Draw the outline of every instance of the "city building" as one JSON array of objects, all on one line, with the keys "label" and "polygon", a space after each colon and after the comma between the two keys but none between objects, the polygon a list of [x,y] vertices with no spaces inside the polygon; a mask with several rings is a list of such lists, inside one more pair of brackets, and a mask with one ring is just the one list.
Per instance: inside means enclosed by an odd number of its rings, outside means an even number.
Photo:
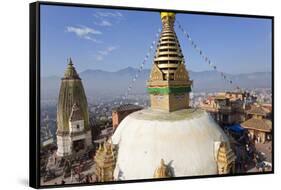
[{"label": "city building", "polygon": [[92,145],[92,141],[91,132],[89,124],[88,106],[82,82],[74,67],[71,59],[69,59],[69,63],[62,79],[61,80],[61,84],[58,101],[57,110],[57,156],[68,156],[74,153],[87,148]]},{"label": "city building", "polygon": [[271,135],[272,128],[272,124],[271,120],[267,119],[270,112],[269,110],[259,105],[253,105],[247,112],[247,120],[241,124],[242,127],[248,130],[250,138],[256,142],[259,143],[264,143],[268,140],[271,140],[272,136]]},{"label": "city building", "polygon": [[249,109],[246,111],[246,115],[247,119],[255,117],[255,118],[266,119],[270,118],[271,114],[271,108],[267,105],[254,104],[252,105],[251,105]]},{"label": "city building", "polygon": [[137,105],[131,104],[124,104],[112,109],[112,121],[113,129],[116,130],[116,129],[122,120],[128,115],[136,111],[138,111],[144,108],[141,108],[143,107]]},{"label": "city building", "polygon": [[54,140],[53,136],[49,127],[49,116],[47,115],[43,122],[40,132],[40,139],[41,143],[40,143],[42,148],[44,149],[45,147],[49,147],[49,145],[53,145],[54,141]]},{"label": "city building", "polygon": [[199,107],[209,112],[216,122],[223,126],[227,125],[231,125],[236,123],[240,123],[244,121],[245,119],[245,110],[247,109],[248,105],[247,103],[246,105],[246,100],[249,95],[247,93],[241,92],[224,92],[220,93],[217,93],[217,94],[213,96],[209,96],[206,100],[202,101]]},{"label": "city building", "polygon": [[[220,127],[207,112],[201,109],[194,108],[190,108],[189,103],[189,95],[192,83],[185,68],[184,58],[181,52],[180,45],[174,30],[175,14],[168,12],[161,12],[162,30],[158,43],[156,54],[147,86],[150,97],[151,107],[134,112],[126,116],[117,127],[112,137],[112,143],[118,147],[116,162],[116,166],[114,172],[114,180],[127,180],[172,177],[206,175],[223,174],[228,173],[234,168],[235,160],[230,144],[229,139]],[[221,147],[223,143],[224,151]],[[220,157],[224,157],[223,161]]]}]

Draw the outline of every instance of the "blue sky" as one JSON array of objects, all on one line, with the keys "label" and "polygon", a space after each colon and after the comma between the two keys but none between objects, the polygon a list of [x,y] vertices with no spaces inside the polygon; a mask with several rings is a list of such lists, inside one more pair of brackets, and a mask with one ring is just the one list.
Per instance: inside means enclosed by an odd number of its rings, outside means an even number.
[{"label": "blue sky", "polygon": [[[71,57],[78,71],[81,72],[87,69],[99,69],[109,71],[116,71],[125,68],[129,66],[138,68],[141,64],[153,40],[157,31],[161,26],[160,16],[158,12],[129,11],[125,10],[86,8],[59,6],[41,5],[41,72],[42,76],[51,76],[53,75],[62,76],[67,64],[67,58]],[[218,70],[233,74],[240,73],[271,71],[271,20],[265,19],[200,15],[188,14],[177,14],[176,18],[191,37],[203,51],[217,66]],[[180,42],[185,59],[186,65],[188,70],[199,71],[212,70],[193,48],[190,43],[175,24],[175,29]],[[151,68],[152,60],[152,55],[144,67]]]}]

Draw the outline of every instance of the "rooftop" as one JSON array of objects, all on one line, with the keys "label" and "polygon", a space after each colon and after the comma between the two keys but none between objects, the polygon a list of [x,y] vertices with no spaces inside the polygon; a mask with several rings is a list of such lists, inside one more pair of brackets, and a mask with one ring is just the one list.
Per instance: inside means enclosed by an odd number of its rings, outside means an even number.
[{"label": "rooftop", "polygon": [[228,98],[224,95],[218,95],[214,98],[217,100],[223,100]]},{"label": "rooftop", "polygon": [[261,131],[270,132],[272,129],[272,122],[270,120],[264,119],[250,118],[252,119],[247,120],[240,125],[243,127],[249,129],[259,130]]},{"label": "rooftop", "polygon": [[133,110],[140,110],[144,108],[142,107],[137,105],[131,104],[123,104],[125,105],[121,105],[112,109],[112,111],[117,111],[119,112]]},{"label": "rooftop", "polygon": [[251,106],[250,110],[247,111],[247,114],[252,114],[266,116],[267,115],[269,111],[266,109],[260,106],[259,106],[253,105],[255,106]]}]

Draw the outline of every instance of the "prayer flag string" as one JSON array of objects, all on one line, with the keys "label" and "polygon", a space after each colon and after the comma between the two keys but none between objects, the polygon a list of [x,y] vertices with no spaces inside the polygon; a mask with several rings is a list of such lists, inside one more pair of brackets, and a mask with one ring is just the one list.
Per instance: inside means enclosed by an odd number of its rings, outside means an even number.
[{"label": "prayer flag string", "polygon": [[139,67],[136,74],[135,74],[130,83],[129,87],[128,87],[126,92],[122,97],[123,102],[122,100],[120,103],[120,105],[122,105],[124,100],[129,99],[128,98],[128,97],[133,87],[133,85],[137,80],[141,72],[144,68],[144,67],[153,51],[155,48],[157,43],[155,43],[159,40],[161,29],[158,29],[158,30],[155,36],[155,40],[153,40],[153,41],[149,47],[149,49],[146,55],[145,56],[143,61]]},{"label": "prayer flag string", "polygon": [[[199,54],[202,58],[213,70],[218,71],[217,67],[211,60],[208,56],[204,54],[204,53],[199,47],[191,38],[187,31],[185,31],[181,24],[177,21],[176,22],[177,24],[179,29],[183,32],[184,35],[188,40],[191,44],[191,45]],[[234,80],[229,79],[229,77],[223,72],[218,72],[220,73],[222,78],[227,82],[232,85],[234,84],[233,81]],[[235,88],[238,90],[243,90],[237,85],[235,85]]]}]

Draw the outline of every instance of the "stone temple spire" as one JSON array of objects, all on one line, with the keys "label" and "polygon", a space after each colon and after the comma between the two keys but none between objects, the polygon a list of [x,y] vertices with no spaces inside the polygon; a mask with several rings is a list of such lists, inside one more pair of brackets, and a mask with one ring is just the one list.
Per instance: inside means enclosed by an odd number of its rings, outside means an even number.
[{"label": "stone temple spire", "polygon": [[83,116],[85,123],[85,128],[89,128],[89,127],[88,104],[83,86],[82,81],[77,73],[75,68],[73,65],[71,58],[70,57],[68,65],[65,71],[64,76],[61,81],[61,85],[60,90],[58,103],[57,110],[57,120],[58,130],[61,131],[66,131],[70,130],[68,124],[71,112],[74,104],[78,104],[81,112]]},{"label": "stone temple spire", "polygon": [[69,61],[67,69],[65,71],[63,79],[80,79],[79,75],[78,75],[74,66],[73,65],[72,60],[73,59],[69,58]]},{"label": "stone temple spire", "polygon": [[162,28],[160,39],[157,46],[156,54],[154,58],[154,63],[151,70],[150,77],[147,83],[151,101],[151,108],[156,109],[164,110],[170,112],[182,109],[187,109],[189,106],[189,93],[191,90],[192,81],[190,81],[188,73],[185,68],[184,59],[178,39],[174,30],[175,13],[167,12],[161,12]]},{"label": "stone temple spire", "polygon": [[72,154],[74,150],[82,149],[84,147],[91,146],[91,132],[89,124],[89,120],[88,105],[85,92],[83,86],[82,81],[77,73],[72,61],[70,57],[67,67],[61,80],[60,92],[59,93],[57,109],[57,141],[58,149],[57,154],[60,156],[67,156]]}]

